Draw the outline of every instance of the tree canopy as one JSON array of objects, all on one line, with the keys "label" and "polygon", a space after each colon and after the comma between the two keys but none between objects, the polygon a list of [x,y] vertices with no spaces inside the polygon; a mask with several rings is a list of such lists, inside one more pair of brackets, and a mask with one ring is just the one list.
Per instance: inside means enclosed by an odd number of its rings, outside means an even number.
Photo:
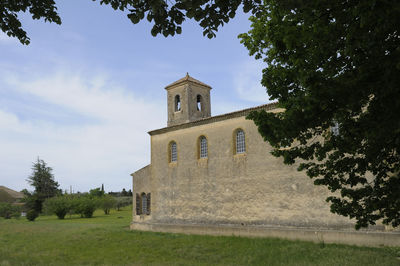
[{"label": "tree canopy", "polygon": [[[262,3],[262,0],[177,0],[173,1],[161,0],[154,0],[150,1],[146,0],[91,0],[111,7],[116,10],[123,11],[132,23],[136,24],[145,19],[154,24],[150,33],[154,36],[161,34],[168,36],[182,33],[181,25],[186,18],[195,19],[204,30],[203,34],[210,38],[214,37],[218,28],[226,23],[231,19],[235,17],[238,7],[242,4],[244,12],[252,11],[255,15],[258,6]],[[61,24],[61,19],[57,12],[56,4],[54,0],[44,0],[40,1],[24,0],[20,1],[6,0],[0,2],[0,26],[1,30],[11,37],[17,37],[22,44],[29,44],[30,40],[19,19],[18,18],[18,13],[23,12],[29,12],[33,19],[43,19],[46,21]]]},{"label": "tree canopy", "polygon": [[241,41],[257,59],[262,59],[266,64],[263,74],[262,82],[272,100],[276,100],[285,111],[281,113],[254,112],[248,116],[257,124],[260,134],[274,147],[273,155],[283,157],[286,164],[300,163],[299,170],[305,170],[317,185],[323,185],[336,194],[328,198],[332,212],[357,219],[356,228],[367,226],[380,219],[386,224],[396,227],[400,224],[400,35],[400,2],[367,0],[359,1],[294,1],[267,1],[260,16],[251,18],[252,26],[248,33],[240,35]]}]

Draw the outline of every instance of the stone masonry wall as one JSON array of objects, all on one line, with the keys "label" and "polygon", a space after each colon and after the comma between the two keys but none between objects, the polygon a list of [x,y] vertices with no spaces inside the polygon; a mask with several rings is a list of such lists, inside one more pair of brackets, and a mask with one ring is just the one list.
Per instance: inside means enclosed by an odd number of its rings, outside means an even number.
[{"label": "stone masonry wall", "polygon": [[[138,190],[152,193],[152,213],[145,219],[159,223],[182,224],[220,224],[288,226],[322,228],[350,228],[354,226],[349,219],[330,213],[329,206],[324,199],[329,196],[329,191],[323,187],[318,187],[302,172],[298,172],[295,166],[287,166],[282,164],[282,159],[274,157],[270,154],[271,146],[264,142],[253,122],[242,116],[212,123],[195,126],[153,135],[151,139],[151,167],[143,173],[134,174],[134,191]],[[239,127],[245,132],[246,148],[246,154],[234,154],[234,133]],[[208,159],[198,159],[198,138],[203,135],[207,137],[208,145]],[[177,163],[169,163],[168,146],[171,140],[177,142],[178,158]]]}]

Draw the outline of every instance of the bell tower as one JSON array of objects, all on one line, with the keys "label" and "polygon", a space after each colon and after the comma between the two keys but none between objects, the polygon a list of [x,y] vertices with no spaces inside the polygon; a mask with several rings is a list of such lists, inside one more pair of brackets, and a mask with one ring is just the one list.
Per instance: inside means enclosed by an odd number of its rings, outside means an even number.
[{"label": "bell tower", "polygon": [[210,95],[210,91],[212,88],[208,85],[191,77],[187,73],[185,77],[180,79],[165,87],[167,91],[168,113],[168,117],[167,126],[172,126],[193,121],[211,116]]}]

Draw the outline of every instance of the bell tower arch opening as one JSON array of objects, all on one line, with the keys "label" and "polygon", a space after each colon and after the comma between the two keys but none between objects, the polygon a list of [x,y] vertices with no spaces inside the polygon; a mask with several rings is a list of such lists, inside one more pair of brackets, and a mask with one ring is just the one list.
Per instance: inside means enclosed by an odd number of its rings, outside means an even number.
[{"label": "bell tower arch opening", "polygon": [[202,99],[201,95],[198,94],[196,98],[197,102],[197,111],[202,111],[203,107],[202,109]]},{"label": "bell tower arch opening", "polygon": [[180,96],[179,94],[175,96],[175,112],[181,111],[181,107]]}]

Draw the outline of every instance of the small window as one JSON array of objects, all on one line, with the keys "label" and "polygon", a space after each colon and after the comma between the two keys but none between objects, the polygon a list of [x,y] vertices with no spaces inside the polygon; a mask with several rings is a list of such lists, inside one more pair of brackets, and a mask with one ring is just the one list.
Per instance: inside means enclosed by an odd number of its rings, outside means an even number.
[{"label": "small window", "polygon": [[245,141],[245,134],[243,130],[240,129],[236,131],[236,154],[244,153],[246,152]]},{"label": "small window", "polygon": [[176,142],[171,142],[170,145],[170,162],[176,162],[177,160],[177,146]]},{"label": "small window", "polygon": [[207,158],[208,156],[208,151],[207,140],[205,136],[201,136],[200,139],[199,143],[200,147],[200,151],[199,156],[201,158]]},{"label": "small window", "polygon": [[178,111],[182,110],[181,109],[181,104],[180,97],[181,96],[177,95],[175,97],[175,112]]},{"label": "small window", "polygon": [[197,109],[198,111],[202,111],[202,99],[201,95],[197,95]]},{"label": "small window", "polygon": [[142,207],[141,212],[143,214],[147,214],[147,197],[145,193],[142,193],[141,198],[141,203]]}]

